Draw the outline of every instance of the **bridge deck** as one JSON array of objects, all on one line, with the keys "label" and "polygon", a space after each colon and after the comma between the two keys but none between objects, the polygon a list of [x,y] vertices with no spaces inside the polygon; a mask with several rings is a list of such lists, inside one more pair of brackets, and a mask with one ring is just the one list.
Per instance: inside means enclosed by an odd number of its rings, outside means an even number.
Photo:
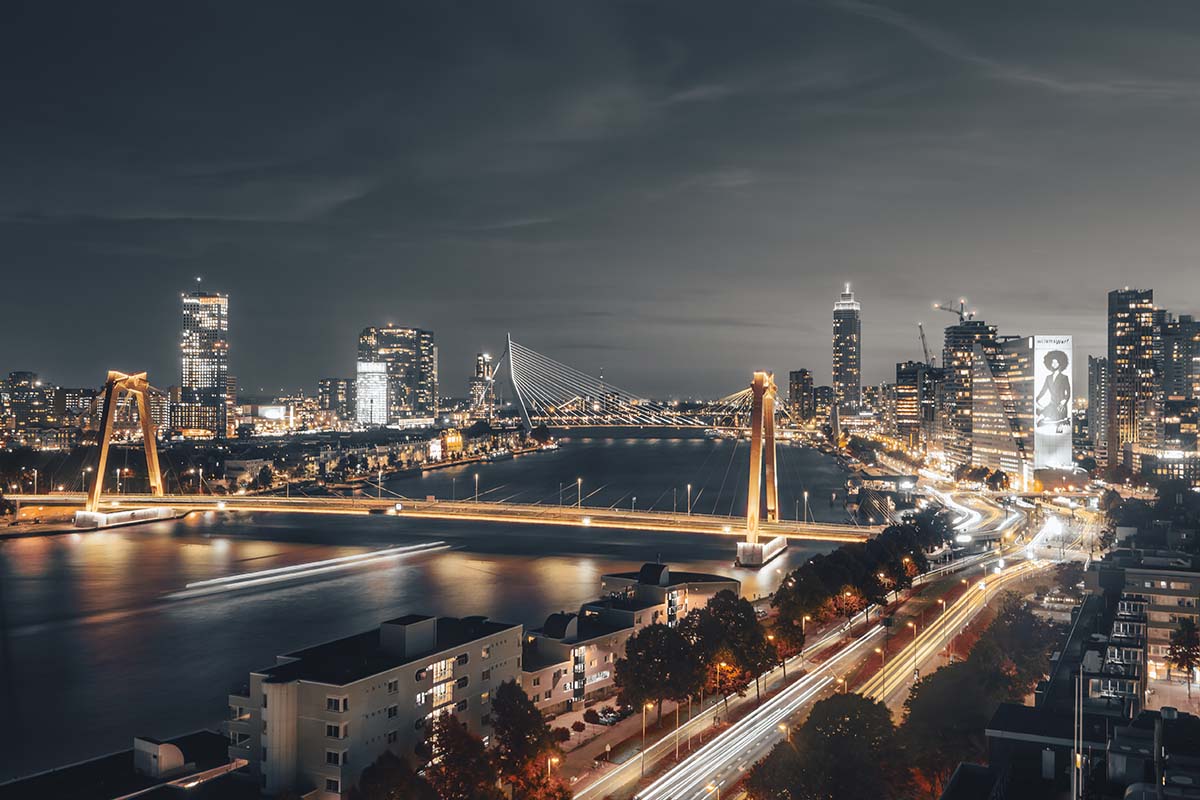
[{"label": "bridge deck", "polygon": [[[115,502],[121,507],[170,506],[182,512],[215,510],[323,514],[390,514],[404,517],[526,524],[586,526],[637,530],[726,535],[741,538],[745,536],[745,518],[741,517],[587,507],[539,505],[474,501],[356,498],[287,498],[257,495],[212,496],[208,495],[123,495],[102,500],[102,509],[112,508]],[[775,522],[760,521],[760,537],[766,539],[781,536],[795,539],[842,542],[863,541],[881,531],[880,526],[861,526],[788,520]],[[22,504],[37,503],[47,505],[83,505],[87,497],[78,493],[15,496]]]}]

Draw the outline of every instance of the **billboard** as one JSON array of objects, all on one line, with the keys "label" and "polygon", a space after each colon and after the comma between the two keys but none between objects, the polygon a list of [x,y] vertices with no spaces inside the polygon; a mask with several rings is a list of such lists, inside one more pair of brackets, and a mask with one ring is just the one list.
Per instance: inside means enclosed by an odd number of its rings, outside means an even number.
[{"label": "billboard", "polygon": [[1035,336],[1033,357],[1034,379],[1034,469],[1069,469],[1073,467],[1071,412],[1073,396],[1072,376],[1073,348],[1071,335]]}]

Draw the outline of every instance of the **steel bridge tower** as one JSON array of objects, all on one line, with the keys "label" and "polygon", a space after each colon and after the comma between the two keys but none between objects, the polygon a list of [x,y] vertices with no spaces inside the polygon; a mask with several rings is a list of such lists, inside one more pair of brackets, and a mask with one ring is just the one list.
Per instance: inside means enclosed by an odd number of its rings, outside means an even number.
[{"label": "steel bridge tower", "polygon": [[103,391],[103,408],[100,425],[99,451],[95,479],[89,492],[85,508],[89,512],[96,512],[99,505],[113,426],[119,400],[122,393],[132,396],[137,402],[151,492],[154,496],[163,496],[163,488],[157,450],[156,427],[150,411],[149,402],[150,386],[145,372],[130,375],[110,370]]}]

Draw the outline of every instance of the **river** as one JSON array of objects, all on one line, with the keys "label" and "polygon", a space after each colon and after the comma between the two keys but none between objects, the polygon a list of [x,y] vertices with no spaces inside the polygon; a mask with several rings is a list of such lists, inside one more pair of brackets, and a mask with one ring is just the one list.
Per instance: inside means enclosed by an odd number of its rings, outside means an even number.
[{"label": "river", "polygon": [[[0,749],[0,781],[128,747],[135,735],[166,737],[219,723],[226,711],[226,694],[253,669],[271,664],[276,654],[371,628],[384,619],[410,612],[449,615],[479,614],[536,627],[553,611],[574,610],[597,594],[601,574],[630,569],[659,558],[680,568],[734,575],[750,598],[773,590],[783,573],[824,548],[794,547],[760,571],[732,568],[733,542],[719,537],[585,528],[443,522],[386,517],[211,513],[180,520],[94,533],[9,540],[0,545],[0,684],[4,694],[9,745]],[[563,504],[629,507],[684,510],[690,482],[694,512],[744,514],[748,446],[725,440],[582,439],[564,442],[560,449],[495,463],[468,465],[389,482],[384,491],[412,497],[472,497],[477,473],[481,499],[556,503],[561,481]],[[383,546],[445,541],[451,550],[287,583],[184,600],[166,599],[190,582],[359,553]],[[810,491],[810,512],[818,521],[844,519],[829,494],[843,486],[845,476],[832,459],[812,449],[780,446],[780,485],[783,516],[803,513],[802,491]]]}]

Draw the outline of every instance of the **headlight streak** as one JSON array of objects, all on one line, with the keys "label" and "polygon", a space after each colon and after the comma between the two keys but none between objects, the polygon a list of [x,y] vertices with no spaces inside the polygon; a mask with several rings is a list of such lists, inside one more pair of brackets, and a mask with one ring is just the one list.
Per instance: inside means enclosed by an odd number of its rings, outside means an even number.
[{"label": "headlight streak", "polygon": [[408,556],[447,550],[450,546],[443,541],[433,542],[374,551],[331,559],[188,583],[183,590],[166,595],[166,599],[185,599],[280,582],[307,578],[312,576],[369,565],[377,562],[402,558]]},{"label": "headlight streak", "polygon": [[701,796],[712,775],[740,759],[749,746],[767,736],[778,737],[778,725],[833,682],[834,678],[828,671],[870,643],[883,632],[883,627],[875,626],[809,674],[792,685],[744,718],[636,795],[639,800],[675,800],[682,797]]}]

